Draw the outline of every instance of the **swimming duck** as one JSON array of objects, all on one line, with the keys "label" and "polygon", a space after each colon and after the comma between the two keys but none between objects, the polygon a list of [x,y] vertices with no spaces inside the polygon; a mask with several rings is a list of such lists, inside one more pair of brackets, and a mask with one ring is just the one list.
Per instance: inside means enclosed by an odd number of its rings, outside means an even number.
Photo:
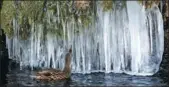
[{"label": "swimming duck", "polygon": [[71,70],[70,63],[71,65],[71,55],[72,51],[70,48],[69,51],[66,55],[65,60],[65,66],[63,70],[64,71],[53,69],[48,69],[41,71],[37,72],[36,76],[34,77],[38,80],[42,80],[53,81],[66,79],[70,78]]}]

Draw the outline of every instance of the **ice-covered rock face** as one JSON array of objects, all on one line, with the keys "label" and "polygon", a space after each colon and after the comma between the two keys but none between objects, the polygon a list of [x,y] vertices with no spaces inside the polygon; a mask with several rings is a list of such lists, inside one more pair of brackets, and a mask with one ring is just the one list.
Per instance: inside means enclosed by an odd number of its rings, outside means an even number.
[{"label": "ice-covered rock face", "polygon": [[[145,10],[145,8],[140,5],[137,1],[127,1],[124,7],[118,3],[114,5],[114,11],[104,12],[100,4],[97,4],[97,9],[95,9],[97,12],[97,19],[91,23],[89,27],[80,27],[81,25],[77,26],[79,27],[74,26],[74,21],[68,22],[62,22],[63,28],[63,33],[64,37],[62,38],[56,36],[52,36],[51,34],[47,32],[46,39],[42,40],[44,29],[43,24],[35,24],[31,25],[31,34],[29,40],[20,40],[18,36],[18,26],[16,20],[14,20],[14,32],[15,36],[11,39],[7,39],[8,52],[10,57],[16,60],[20,63],[21,68],[25,66],[38,67],[50,67],[63,69],[64,65],[64,59],[65,55],[68,51],[71,45],[73,51],[72,64],[72,73],[78,73],[103,72],[107,73],[111,72],[120,73],[124,72],[133,75],[152,75],[157,72],[162,59],[164,38],[163,31],[163,19],[158,7],[155,5],[150,9]],[[52,16],[48,12],[48,20],[53,19],[57,19],[56,17]],[[75,30],[80,30],[79,33],[76,33]]]}]

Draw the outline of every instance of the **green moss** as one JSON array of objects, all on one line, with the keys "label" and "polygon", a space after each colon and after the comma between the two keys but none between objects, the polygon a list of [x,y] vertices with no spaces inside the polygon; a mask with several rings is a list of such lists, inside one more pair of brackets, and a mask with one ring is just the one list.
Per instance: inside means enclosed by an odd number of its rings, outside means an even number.
[{"label": "green moss", "polygon": [[[14,1],[3,1],[3,4],[1,12],[1,21],[2,27],[7,35],[10,37],[13,36],[13,32],[11,20],[12,21],[15,17],[19,20],[17,20],[19,24],[22,27],[20,31],[23,31],[21,34],[20,32],[21,36],[25,37],[28,34],[22,33],[24,32],[28,32],[27,26],[24,25],[27,25],[32,24],[34,22],[41,22],[42,17],[43,13],[43,7],[44,1],[20,1],[20,3],[16,6]],[[27,22],[28,24],[23,23],[23,18],[27,18]],[[24,34],[25,36],[23,36]]]},{"label": "green moss", "polygon": [[139,0],[138,3],[141,3],[139,4],[144,5],[146,9],[147,9],[151,8],[154,3],[157,4],[161,3],[160,2],[160,0],[150,0],[146,1],[142,0]]},{"label": "green moss", "polygon": [[[16,17],[19,25],[20,25],[19,34],[20,32],[21,39],[25,39],[29,36],[30,32],[30,27],[34,22],[35,24],[35,25],[40,23],[49,26],[47,30],[49,30],[46,32],[51,32],[51,34],[54,34],[63,37],[63,24],[61,23],[66,23],[70,22],[76,18],[73,17],[76,17],[82,22],[83,26],[89,26],[90,23],[92,18],[91,15],[92,12],[90,8],[87,9],[82,11],[83,10],[78,10],[81,14],[81,15],[73,13],[72,11],[72,7],[73,3],[72,1],[66,2],[68,1],[47,1],[46,5],[47,10],[48,11],[46,12],[43,11],[44,7],[44,1],[20,1],[17,6],[15,5],[13,1],[5,1],[3,2],[2,13],[1,18],[3,18],[2,20],[3,26],[2,26],[5,31],[7,35],[12,36],[13,34],[12,24],[10,23],[14,17]],[[55,19],[51,18],[50,19],[50,23],[44,23],[48,20],[47,18],[47,12],[48,12],[50,12],[50,15],[53,16],[59,17],[59,20],[55,21],[52,21]],[[17,7],[17,11],[15,7]],[[77,25],[79,24],[77,23],[76,23]],[[60,8],[57,8],[58,7]],[[17,15],[16,13],[17,12]]]},{"label": "green moss", "polygon": [[[36,24],[35,25],[39,24],[43,24],[46,26],[48,26],[47,29],[45,27],[44,29],[51,34],[56,35],[61,37],[65,36],[63,34],[63,26],[65,26],[61,23],[65,23],[72,22],[72,19],[75,23],[75,26],[79,26],[80,23],[80,26],[79,29],[81,29],[80,27],[88,27],[93,21],[95,17],[94,16],[98,15],[93,13],[96,9],[95,6],[91,6],[86,9],[75,9],[75,13],[73,10],[73,1],[47,1],[46,6],[47,11],[45,12],[43,11],[44,7],[44,1],[20,1],[20,3],[16,6],[15,6],[13,1],[4,1],[3,3],[1,19],[2,17],[3,23],[2,21],[3,28],[8,35],[12,36],[13,31],[11,23],[10,23],[15,16],[20,26],[20,30],[19,30],[21,38],[27,39],[25,38],[29,37],[30,32],[30,28],[32,24]],[[103,1],[102,3],[104,12],[105,11],[108,11],[112,9],[113,9],[113,7],[114,1]],[[58,18],[59,16],[59,20],[53,21],[56,20],[51,17],[55,17]],[[16,12],[16,10],[13,6],[18,7],[17,10]],[[46,19],[49,17],[48,13],[50,13],[50,19]],[[76,30],[78,32],[82,30]],[[80,14],[75,14],[78,12]],[[16,14],[17,11],[17,16]],[[81,23],[78,22],[80,21]]]},{"label": "green moss", "polygon": [[8,37],[14,36],[13,35],[12,20],[15,16],[15,12],[16,12],[14,5],[14,2],[12,1],[3,1],[3,5],[1,11],[1,21],[0,19],[2,27],[4,30],[4,31]]},{"label": "green moss", "polygon": [[[93,19],[94,21],[94,12],[96,9],[95,10],[93,5],[92,7],[91,5],[85,9],[77,9],[75,10],[79,13],[77,14],[74,13],[74,15],[73,13],[74,17],[76,26],[78,26],[80,24],[80,27],[82,24],[82,27],[88,27],[92,22]],[[76,31],[79,33],[79,30]],[[93,2],[92,4],[94,5]],[[80,22],[81,23],[79,23],[79,22]]]},{"label": "green moss", "polygon": [[81,22],[83,26],[84,27],[88,27],[89,25],[90,23],[91,25],[92,18],[90,16],[86,15],[81,15],[79,18],[79,19]]},{"label": "green moss", "polygon": [[31,27],[28,20],[28,17],[23,16],[22,19],[20,26],[19,33],[20,38],[23,40],[27,39],[30,35],[31,30],[30,27]]},{"label": "green moss", "polygon": [[43,5],[44,1],[21,1],[21,3],[19,5],[19,18],[21,23],[22,19],[22,16],[28,17],[30,21],[31,19],[32,21],[30,22],[37,22],[42,21],[39,19],[42,19],[41,16],[43,12]]},{"label": "green moss", "polygon": [[[93,11],[89,11],[92,9],[88,9],[81,11],[83,10],[75,9],[77,13],[77,11],[78,11],[82,13],[82,14],[79,15],[72,11],[72,7],[73,3],[72,5],[73,2],[72,1],[66,2],[68,1],[56,1],[58,2],[54,1],[56,2],[52,1],[48,1],[47,4],[47,12],[51,12],[49,13],[53,15],[50,16],[55,16],[56,18],[59,17],[59,18],[60,19],[55,22],[54,23],[52,18],[50,19],[50,23],[47,23],[48,27],[49,30],[47,31],[51,34],[59,36],[62,38],[64,37],[63,30],[63,26],[65,26],[61,23],[65,23],[65,24],[69,22],[72,22],[72,19],[75,23],[75,27],[76,26],[79,24],[77,20],[79,20],[80,20],[82,25],[84,26],[88,26],[90,24],[91,20],[91,12]],[[57,4],[58,6],[60,8],[57,8]],[[75,18],[76,20],[74,20]],[[66,29],[68,29],[67,27]],[[65,37],[67,37],[66,35]]]},{"label": "green moss", "polygon": [[103,2],[102,0],[103,11],[109,11],[113,9],[113,5],[114,1],[112,0],[104,0]]}]

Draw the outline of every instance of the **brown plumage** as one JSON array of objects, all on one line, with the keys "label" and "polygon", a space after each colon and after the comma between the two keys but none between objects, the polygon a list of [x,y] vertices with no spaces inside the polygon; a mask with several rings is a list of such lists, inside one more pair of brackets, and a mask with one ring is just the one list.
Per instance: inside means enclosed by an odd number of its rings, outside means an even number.
[{"label": "brown plumage", "polygon": [[50,81],[61,80],[66,79],[70,77],[71,70],[70,66],[71,62],[71,55],[72,51],[73,50],[69,49],[69,53],[66,54],[65,61],[65,66],[63,71],[54,69],[48,69],[38,72],[37,73],[35,78],[38,80],[43,80]]}]

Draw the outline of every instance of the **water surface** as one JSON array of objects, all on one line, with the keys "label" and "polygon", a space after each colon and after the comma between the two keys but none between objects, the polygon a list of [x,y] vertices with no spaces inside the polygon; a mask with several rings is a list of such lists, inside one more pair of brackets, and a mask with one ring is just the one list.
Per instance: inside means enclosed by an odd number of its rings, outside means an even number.
[{"label": "water surface", "polygon": [[35,80],[33,77],[35,73],[35,71],[23,70],[11,70],[7,75],[7,82],[6,86],[9,87],[50,87],[67,86],[168,86],[168,85],[161,77],[157,76],[135,76],[124,74],[111,73],[107,74],[103,73],[99,73],[83,74],[73,74],[71,75],[71,79],[67,80],[58,81],[54,82],[44,82]]}]

